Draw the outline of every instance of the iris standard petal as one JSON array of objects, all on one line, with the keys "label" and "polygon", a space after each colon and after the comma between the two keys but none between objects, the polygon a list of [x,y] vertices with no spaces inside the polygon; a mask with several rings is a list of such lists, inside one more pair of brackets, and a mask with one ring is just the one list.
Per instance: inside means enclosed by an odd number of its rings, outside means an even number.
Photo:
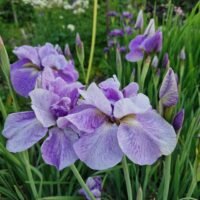
[{"label": "iris standard petal", "polygon": [[47,90],[41,89],[40,88],[34,90],[29,94],[32,102],[32,108],[34,111],[37,118],[42,124],[45,127],[49,127],[56,124],[56,121],[53,115],[50,110],[50,107],[59,100],[59,96]]},{"label": "iris standard petal", "polygon": [[36,84],[36,80],[40,73],[36,68],[31,67],[27,67],[29,64],[27,59],[24,59],[20,60],[11,65],[11,81],[14,88],[16,92],[22,96],[28,97],[29,92],[33,90]]},{"label": "iris standard petal", "polygon": [[45,56],[42,60],[42,66],[47,67],[53,68],[60,69],[64,68],[67,64],[67,62],[64,56],[62,55],[49,55]]},{"label": "iris standard petal", "polygon": [[142,46],[147,53],[157,52],[161,51],[162,47],[162,33],[161,31],[157,31],[154,35],[151,36],[146,38],[146,39],[142,45]]},{"label": "iris standard petal", "polygon": [[145,95],[141,93],[139,93],[139,94],[131,98],[124,98],[118,101],[114,104],[114,117],[118,118],[119,119],[128,115],[133,114],[137,114],[146,112],[147,110],[151,108],[150,102],[148,97]]},{"label": "iris standard petal", "polygon": [[23,112],[15,113],[8,115],[8,116],[5,122],[4,128],[2,133],[4,137],[8,138],[7,145],[7,149],[11,152],[20,152],[25,150],[29,148],[39,141],[39,140],[45,136],[48,130],[48,129],[43,127],[41,123],[36,119],[34,112],[30,111],[26,111],[28,112]]},{"label": "iris standard petal", "polygon": [[106,97],[112,102],[118,101],[119,99],[123,98],[123,95],[119,88],[120,88],[120,84],[119,81],[115,75],[114,74],[113,78],[110,78],[100,83],[99,86],[103,91]]},{"label": "iris standard petal", "polygon": [[144,35],[139,35],[137,36],[132,40],[131,41],[129,44],[129,48],[131,51],[139,48],[140,46],[146,38],[148,36]]},{"label": "iris standard petal", "polygon": [[112,78],[108,78],[107,80],[103,81],[99,84],[99,87],[102,89],[109,89],[107,88],[119,89],[120,87],[120,83],[117,77],[116,76],[115,74]]},{"label": "iris standard petal", "polygon": [[94,83],[93,83],[88,87],[87,91],[79,90],[79,92],[81,95],[85,100],[85,104],[86,104],[92,105],[97,108],[104,113],[108,115],[111,115],[112,111],[111,103],[109,101],[106,97],[101,89]]},{"label": "iris standard petal", "polygon": [[[80,131],[86,132],[87,133],[91,133],[95,131],[106,119],[106,118],[105,114],[104,114],[95,108],[87,108],[89,109],[85,109],[79,112],[74,113],[70,114],[65,117],[64,118],[72,124]],[[60,121],[56,122],[59,123],[59,122]]]},{"label": "iris standard petal", "polygon": [[161,101],[164,106],[169,107],[175,105],[178,101],[178,88],[175,75],[173,70],[170,68],[165,76],[161,85],[161,87],[159,92],[159,96]]},{"label": "iris standard petal", "polygon": [[78,138],[77,134],[73,131],[71,129],[67,129],[63,130],[58,128],[53,128],[49,130],[49,135],[43,143],[41,149],[43,158],[46,163],[54,166],[59,170],[61,170],[66,167],[74,163],[77,159],[77,157],[73,148],[73,144]]},{"label": "iris standard petal", "polygon": [[121,123],[118,130],[118,138],[119,144],[122,150],[128,157],[131,160],[135,163],[141,165],[148,165],[152,164],[162,155],[169,155],[174,149],[176,145],[177,141],[175,132],[172,126],[159,115],[154,111],[152,110],[145,113],[137,115],[135,118],[131,117],[124,118]]},{"label": "iris standard petal", "polygon": [[13,52],[20,60],[23,59],[27,59],[33,63],[34,64],[38,66],[40,66],[40,60],[38,54],[37,48],[31,46],[25,45],[24,45],[20,47],[16,47],[13,51]]},{"label": "iris standard petal", "polygon": [[135,82],[133,82],[131,83],[125,87],[122,91],[125,98],[134,97],[136,94],[137,96],[137,93],[139,89],[139,87],[137,83]]},{"label": "iris standard petal", "polygon": [[120,148],[119,147],[117,139],[117,126],[109,123],[104,123],[102,126],[97,129],[94,133],[88,134],[83,135],[74,145],[74,148],[76,153],[80,160],[81,160],[92,169],[101,170],[107,169],[112,167],[119,163],[121,161],[123,154]]},{"label": "iris standard petal", "polygon": [[40,47],[38,47],[38,53],[41,60],[48,55],[54,55],[52,54],[57,55],[58,55],[58,53],[53,45],[49,43],[46,43],[46,44]]}]

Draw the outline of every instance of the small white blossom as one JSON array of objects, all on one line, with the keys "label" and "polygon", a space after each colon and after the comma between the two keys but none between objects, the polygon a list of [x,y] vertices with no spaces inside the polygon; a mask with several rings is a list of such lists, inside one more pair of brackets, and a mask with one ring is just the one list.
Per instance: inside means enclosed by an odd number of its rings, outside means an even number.
[{"label": "small white blossom", "polygon": [[67,30],[68,29],[72,32],[74,32],[75,28],[76,27],[72,24],[68,24],[67,26]]}]

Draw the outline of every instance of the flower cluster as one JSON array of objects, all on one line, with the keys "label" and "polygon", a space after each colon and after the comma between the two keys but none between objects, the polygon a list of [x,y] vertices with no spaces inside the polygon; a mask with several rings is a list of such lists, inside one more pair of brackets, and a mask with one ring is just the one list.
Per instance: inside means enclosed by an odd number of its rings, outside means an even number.
[{"label": "flower cluster", "polygon": [[[132,82],[121,90],[120,81],[114,76],[98,84],[92,83],[86,88],[79,82],[77,82],[78,74],[74,67],[72,60],[67,61],[58,45],[55,47],[49,43],[43,46],[39,47],[22,46],[15,49],[14,52],[17,56],[19,60],[11,66],[11,78],[13,86],[18,93],[31,99],[31,105],[32,111],[21,112],[10,114],[6,120],[3,132],[3,134],[7,139],[7,149],[12,152],[20,152],[26,150],[45,137],[41,149],[43,159],[48,164],[53,165],[60,170],[72,164],[78,159],[82,161],[92,169],[100,170],[112,167],[119,163],[125,154],[132,162],[141,165],[148,165],[152,164],[162,155],[169,155],[174,149],[176,145],[176,134],[174,128],[160,115],[153,109],[147,96],[139,92],[139,87],[136,82]],[[161,102],[166,106],[173,105],[173,101],[177,101],[177,85],[175,80],[173,71],[170,69],[163,82],[160,92]],[[66,51],[69,55],[69,49],[66,45]],[[169,94],[173,94],[172,98]]]},{"label": "flower cluster", "polygon": [[[143,27],[143,22],[144,24],[143,17],[143,12],[141,9],[140,12],[139,12],[136,20],[134,23],[133,15],[131,12],[127,11],[123,11],[122,13],[118,13],[115,11],[109,11],[107,14],[107,15],[111,22],[111,27],[112,29],[108,34],[108,45],[109,46],[105,47],[105,51],[117,46],[118,47],[122,46],[121,47],[120,50],[121,52],[125,52],[127,51],[125,46],[126,41],[123,41],[122,39],[132,35],[136,30],[141,30]],[[119,26],[117,29],[115,24],[119,24]],[[113,25],[114,28],[112,28]]]},{"label": "flower cluster", "polygon": [[62,7],[67,10],[72,10],[73,12],[73,14],[78,14],[85,13],[85,10],[88,9],[89,5],[89,0],[73,0],[72,2],[68,0],[50,0],[52,1],[46,0],[22,0],[25,4],[29,4],[33,6],[33,7],[46,8],[51,8],[56,6],[57,7]]},{"label": "flower cluster", "polygon": [[30,91],[34,89],[37,77],[40,75],[45,68],[51,68],[55,76],[61,77],[68,83],[72,83],[78,79],[78,73],[75,69],[72,60],[67,61],[64,56],[60,50],[59,46],[55,47],[51,43],[47,43],[43,46],[34,47],[25,45],[14,49],[14,54],[18,57],[18,61],[11,65],[11,79],[13,86],[17,93],[23,96],[27,97]]}]

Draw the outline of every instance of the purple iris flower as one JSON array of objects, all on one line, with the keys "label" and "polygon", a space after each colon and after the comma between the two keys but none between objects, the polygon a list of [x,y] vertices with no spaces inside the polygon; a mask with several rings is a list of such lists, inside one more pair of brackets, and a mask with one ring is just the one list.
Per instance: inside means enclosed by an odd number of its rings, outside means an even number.
[{"label": "purple iris flower", "polygon": [[132,13],[128,12],[129,11],[125,11],[122,13],[122,17],[128,19],[132,19],[133,17]]},{"label": "purple iris flower", "polygon": [[[93,194],[96,199],[97,200],[101,200],[102,184],[102,182],[101,177],[97,176],[95,177],[90,177],[86,180],[86,184],[90,190],[92,194]],[[90,200],[90,198],[87,194],[84,189],[80,189],[79,192],[79,194],[84,196],[87,200]]]},{"label": "purple iris flower", "polygon": [[139,87],[137,83],[132,82],[122,90],[120,90],[120,84],[116,77],[101,82],[98,87],[94,82],[85,90],[78,90],[83,98],[81,104],[89,107],[83,109],[79,109],[79,111],[72,113],[64,117],[59,118],[58,125],[64,128],[69,123],[73,124],[82,133],[80,137],[74,144],[74,148],[77,155],[83,162],[91,168],[101,170],[112,167],[121,161],[124,154],[133,162],[140,165],[148,165],[152,164],[162,155],[169,155],[174,150],[177,141],[175,132],[172,126],[159,115],[151,106],[148,97],[138,92]]},{"label": "purple iris flower", "polygon": [[107,16],[114,17],[118,16],[118,13],[115,11],[109,11],[107,14]]},{"label": "purple iris flower", "polygon": [[140,35],[136,36],[136,38],[131,41],[129,45],[130,52],[126,55],[126,59],[129,61],[134,62],[136,62],[143,59],[145,53],[148,54],[155,52],[159,52],[161,50],[162,46],[162,32],[160,31],[158,31],[152,35]]},{"label": "purple iris flower", "polygon": [[62,77],[65,81],[69,83],[78,80],[78,72],[76,71],[72,62],[68,62],[63,55],[58,52],[58,48],[55,48],[51,43],[47,43],[43,46],[35,47],[25,45],[20,47],[15,48],[14,53],[18,58],[18,61],[17,61],[11,65],[11,78],[12,84],[17,93],[23,96],[27,97],[30,91],[34,89],[37,78],[42,71],[47,67],[54,69],[54,73]]},{"label": "purple iris flower", "polygon": [[126,55],[126,59],[131,62],[136,62],[143,59],[143,58],[145,54],[155,53],[161,51],[162,47],[162,32],[158,30],[158,31],[155,32],[154,28],[154,24],[153,21],[150,21],[150,23],[145,31],[145,33],[141,35],[136,36],[129,44],[129,46],[130,52]]},{"label": "purple iris flower", "polygon": [[22,112],[10,114],[7,118],[4,126],[3,135],[8,139],[7,144],[7,149],[11,152],[20,152],[25,150],[31,147],[41,139],[49,132],[48,137],[44,141],[41,148],[43,158],[46,163],[52,165],[56,166],[58,170],[60,170],[70,165],[76,161],[77,157],[75,153],[73,148],[73,144],[78,138],[77,133],[73,131],[70,125],[66,126],[64,130],[57,127],[57,121],[60,117],[65,116],[73,109],[77,102],[79,95],[78,89],[82,87],[82,86],[79,82],[67,83],[61,78],[55,76],[52,69],[46,67],[37,79],[36,88],[29,93],[31,100],[32,107],[33,111]]},{"label": "purple iris flower", "polygon": [[127,35],[131,35],[133,33],[133,29],[129,26],[128,26],[124,28],[125,32]]},{"label": "purple iris flower", "polygon": [[109,34],[109,36],[114,37],[118,37],[116,36],[121,37],[124,35],[124,31],[120,29],[116,29],[112,30]]}]

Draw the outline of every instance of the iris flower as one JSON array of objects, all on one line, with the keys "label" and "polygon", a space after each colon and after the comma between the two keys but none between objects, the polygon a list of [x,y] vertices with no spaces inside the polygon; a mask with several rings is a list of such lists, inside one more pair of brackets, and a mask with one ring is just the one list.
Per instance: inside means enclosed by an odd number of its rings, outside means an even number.
[{"label": "iris flower", "polygon": [[66,82],[70,83],[78,79],[78,72],[74,68],[72,61],[67,61],[64,56],[60,54],[52,44],[47,43],[43,46],[35,47],[25,45],[20,47],[15,48],[14,53],[18,58],[18,61],[17,61],[11,65],[11,81],[14,88],[17,93],[23,96],[27,97],[30,91],[34,89],[37,78],[46,67],[53,69],[55,74],[63,78]]},{"label": "iris flower", "polygon": [[[95,177],[89,177],[86,182],[86,184],[95,197],[96,199],[97,200],[101,200],[102,184],[102,182],[101,177],[97,176]],[[90,200],[90,198],[87,194],[83,188],[79,190],[79,194],[83,196],[88,200]]]},{"label": "iris flower", "polygon": [[50,133],[44,141],[41,148],[43,158],[46,163],[55,166],[60,170],[76,161],[77,157],[74,151],[73,146],[73,142],[78,139],[78,134],[72,130],[70,126],[67,126],[63,129],[58,128],[56,124],[58,119],[62,116],[66,116],[70,111],[76,104],[79,96],[78,89],[82,87],[82,86],[79,82],[67,83],[61,78],[56,76],[50,68],[45,68],[41,75],[37,79],[36,88],[29,93],[31,100],[32,107],[33,111],[21,112],[11,114],[7,117],[3,131],[3,135],[7,138],[7,149],[11,152],[20,152],[25,150],[31,147],[41,139],[46,136],[47,132]]},{"label": "iris flower", "polygon": [[151,165],[162,155],[169,155],[174,150],[177,141],[175,132],[172,126],[159,115],[151,106],[148,97],[141,93],[137,93],[139,88],[137,83],[132,82],[122,90],[120,90],[120,83],[115,76],[99,84],[98,87],[94,82],[85,90],[78,90],[83,98],[81,101],[80,109],[76,109],[76,111],[58,119],[57,124],[61,127],[65,128],[69,123],[73,125],[81,132],[80,137],[74,144],[74,149],[80,160],[81,160],[92,169],[102,170],[112,167],[121,161],[124,154],[133,162],[140,165]]},{"label": "iris flower", "polygon": [[129,45],[130,52],[126,55],[126,59],[131,62],[136,62],[143,59],[144,55],[147,54],[155,53],[161,51],[162,47],[162,32],[159,30],[155,32],[155,28],[154,21],[150,21],[150,22],[144,33],[145,34],[142,34],[137,36],[132,40],[131,41]]}]

